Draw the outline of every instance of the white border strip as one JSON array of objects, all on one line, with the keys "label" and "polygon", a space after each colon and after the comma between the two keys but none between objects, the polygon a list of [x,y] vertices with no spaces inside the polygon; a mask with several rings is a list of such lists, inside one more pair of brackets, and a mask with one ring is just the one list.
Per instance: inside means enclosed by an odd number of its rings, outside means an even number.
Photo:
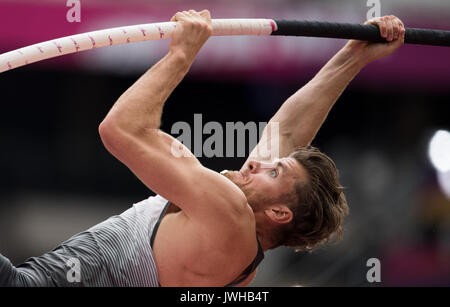
[{"label": "white border strip", "polygon": [[[171,38],[173,31],[176,27],[177,22],[163,22],[113,28],[85,33],[61,38],[40,43],[14,50],[0,55],[0,73],[36,62],[68,54],[115,45],[152,40]],[[276,23],[270,19],[212,19],[213,36],[255,35],[269,35],[276,30]]]}]

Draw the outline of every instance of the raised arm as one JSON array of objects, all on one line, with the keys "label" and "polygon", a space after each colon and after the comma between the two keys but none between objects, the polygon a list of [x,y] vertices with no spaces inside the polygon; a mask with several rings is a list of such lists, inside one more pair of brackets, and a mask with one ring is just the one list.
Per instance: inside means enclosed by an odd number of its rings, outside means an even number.
[{"label": "raised arm", "polygon": [[[364,66],[380,58],[391,54],[404,43],[404,36],[405,30],[402,22],[394,16],[387,16],[370,20],[366,23],[376,24],[380,28],[382,36],[386,38],[388,43],[375,44],[361,41],[349,41],[319,72],[312,80],[299,90],[286,101],[271,119],[262,135],[260,142],[250,155],[249,159],[269,160],[277,157],[259,154],[261,147],[270,148],[269,142],[278,143],[279,157],[286,157],[297,147],[310,145],[334,104],[348,85]],[[279,136],[269,132],[275,123],[278,127]],[[280,138],[274,142],[273,137]]]},{"label": "raised arm", "polygon": [[99,127],[99,131],[104,145],[113,155],[127,166],[140,180],[152,190],[180,207],[187,216],[205,221],[212,220],[220,227],[220,221],[226,221],[226,215],[222,215],[222,219],[210,218],[215,214],[219,215],[230,211],[228,206],[246,206],[245,196],[237,187],[224,177],[217,173],[203,167],[196,158],[188,149],[175,139],[159,130],[163,106],[166,100],[188,71],[196,55],[211,34],[211,19],[208,11],[198,13],[194,11],[176,13],[172,21],[178,21],[177,27],[173,35],[169,53],[148,71],[131,87],[119,98]]}]

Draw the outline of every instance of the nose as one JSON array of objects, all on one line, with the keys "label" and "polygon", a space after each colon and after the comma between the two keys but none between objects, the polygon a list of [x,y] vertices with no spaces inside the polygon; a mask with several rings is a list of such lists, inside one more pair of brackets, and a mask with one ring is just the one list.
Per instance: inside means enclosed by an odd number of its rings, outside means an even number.
[{"label": "nose", "polygon": [[257,161],[249,161],[248,166],[250,173],[254,173],[258,172],[259,168],[260,170],[261,164],[261,163]]}]

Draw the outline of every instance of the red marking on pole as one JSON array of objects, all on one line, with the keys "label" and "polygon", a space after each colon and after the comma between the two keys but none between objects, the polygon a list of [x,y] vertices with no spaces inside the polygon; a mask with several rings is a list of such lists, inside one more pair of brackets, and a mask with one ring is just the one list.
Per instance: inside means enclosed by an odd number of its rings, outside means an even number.
[{"label": "red marking on pole", "polygon": [[112,36],[108,36],[109,42],[110,42],[110,46],[114,45],[113,44],[113,41],[111,37]]},{"label": "red marking on pole", "polygon": [[157,28],[160,34],[160,38],[162,39],[164,35],[164,33],[160,27],[158,25]]},{"label": "red marking on pole", "polygon": [[10,63],[11,62],[7,62],[8,68],[11,69],[12,69],[12,67]]},{"label": "red marking on pole", "polygon": [[141,28],[140,29],[142,33],[144,37],[145,35],[146,37],[146,30]]},{"label": "red marking on pole", "polygon": [[127,43],[130,43],[130,38],[127,38]]},{"label": "red marking on pole", "polygon": [[94,49],[96,45],[96,43],[94,39],[95,38],[93,38],[90,36],[88,36],[91,41],[92,45],[92,49]]},{"label": "red marking on pole", "polygon": [[76,52],[78,52],[80,48],[77,42],[75,42],[77,41],[72,38],[70,38],[74,44],[76,49]]},{"label": "red marking on pole", "polygon": [[36,46],[37,49],[42,53],[44,53],[41,47],[40,46]]},{"label": "red marking on pole", "polygon": [[57,48],[60,54],[61,52],[62,54],[62,47],[55,42],[52,43],[57,47]]},{"label": "red marking on pole", "polygon": [[272,28],[272,32],[274,32],[276,28],[275,22],[272,20],[270,22]]}]

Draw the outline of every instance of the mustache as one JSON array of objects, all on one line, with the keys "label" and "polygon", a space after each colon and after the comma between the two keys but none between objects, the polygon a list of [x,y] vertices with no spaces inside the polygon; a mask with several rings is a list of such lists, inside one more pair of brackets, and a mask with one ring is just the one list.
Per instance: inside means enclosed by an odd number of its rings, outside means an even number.
[{"label": "mustache", "polygon": [[242,174],[238,171],[237,171],[224,170],[219,173],[231,181],[240,188],[242,189],[244,185],[242,181]]},{"label": "mustache", "polygon": [[237,182],[240,176],[241,178],[241,173],[237,171],[224,170],[219,173],[229,179],[235,183]]}]

